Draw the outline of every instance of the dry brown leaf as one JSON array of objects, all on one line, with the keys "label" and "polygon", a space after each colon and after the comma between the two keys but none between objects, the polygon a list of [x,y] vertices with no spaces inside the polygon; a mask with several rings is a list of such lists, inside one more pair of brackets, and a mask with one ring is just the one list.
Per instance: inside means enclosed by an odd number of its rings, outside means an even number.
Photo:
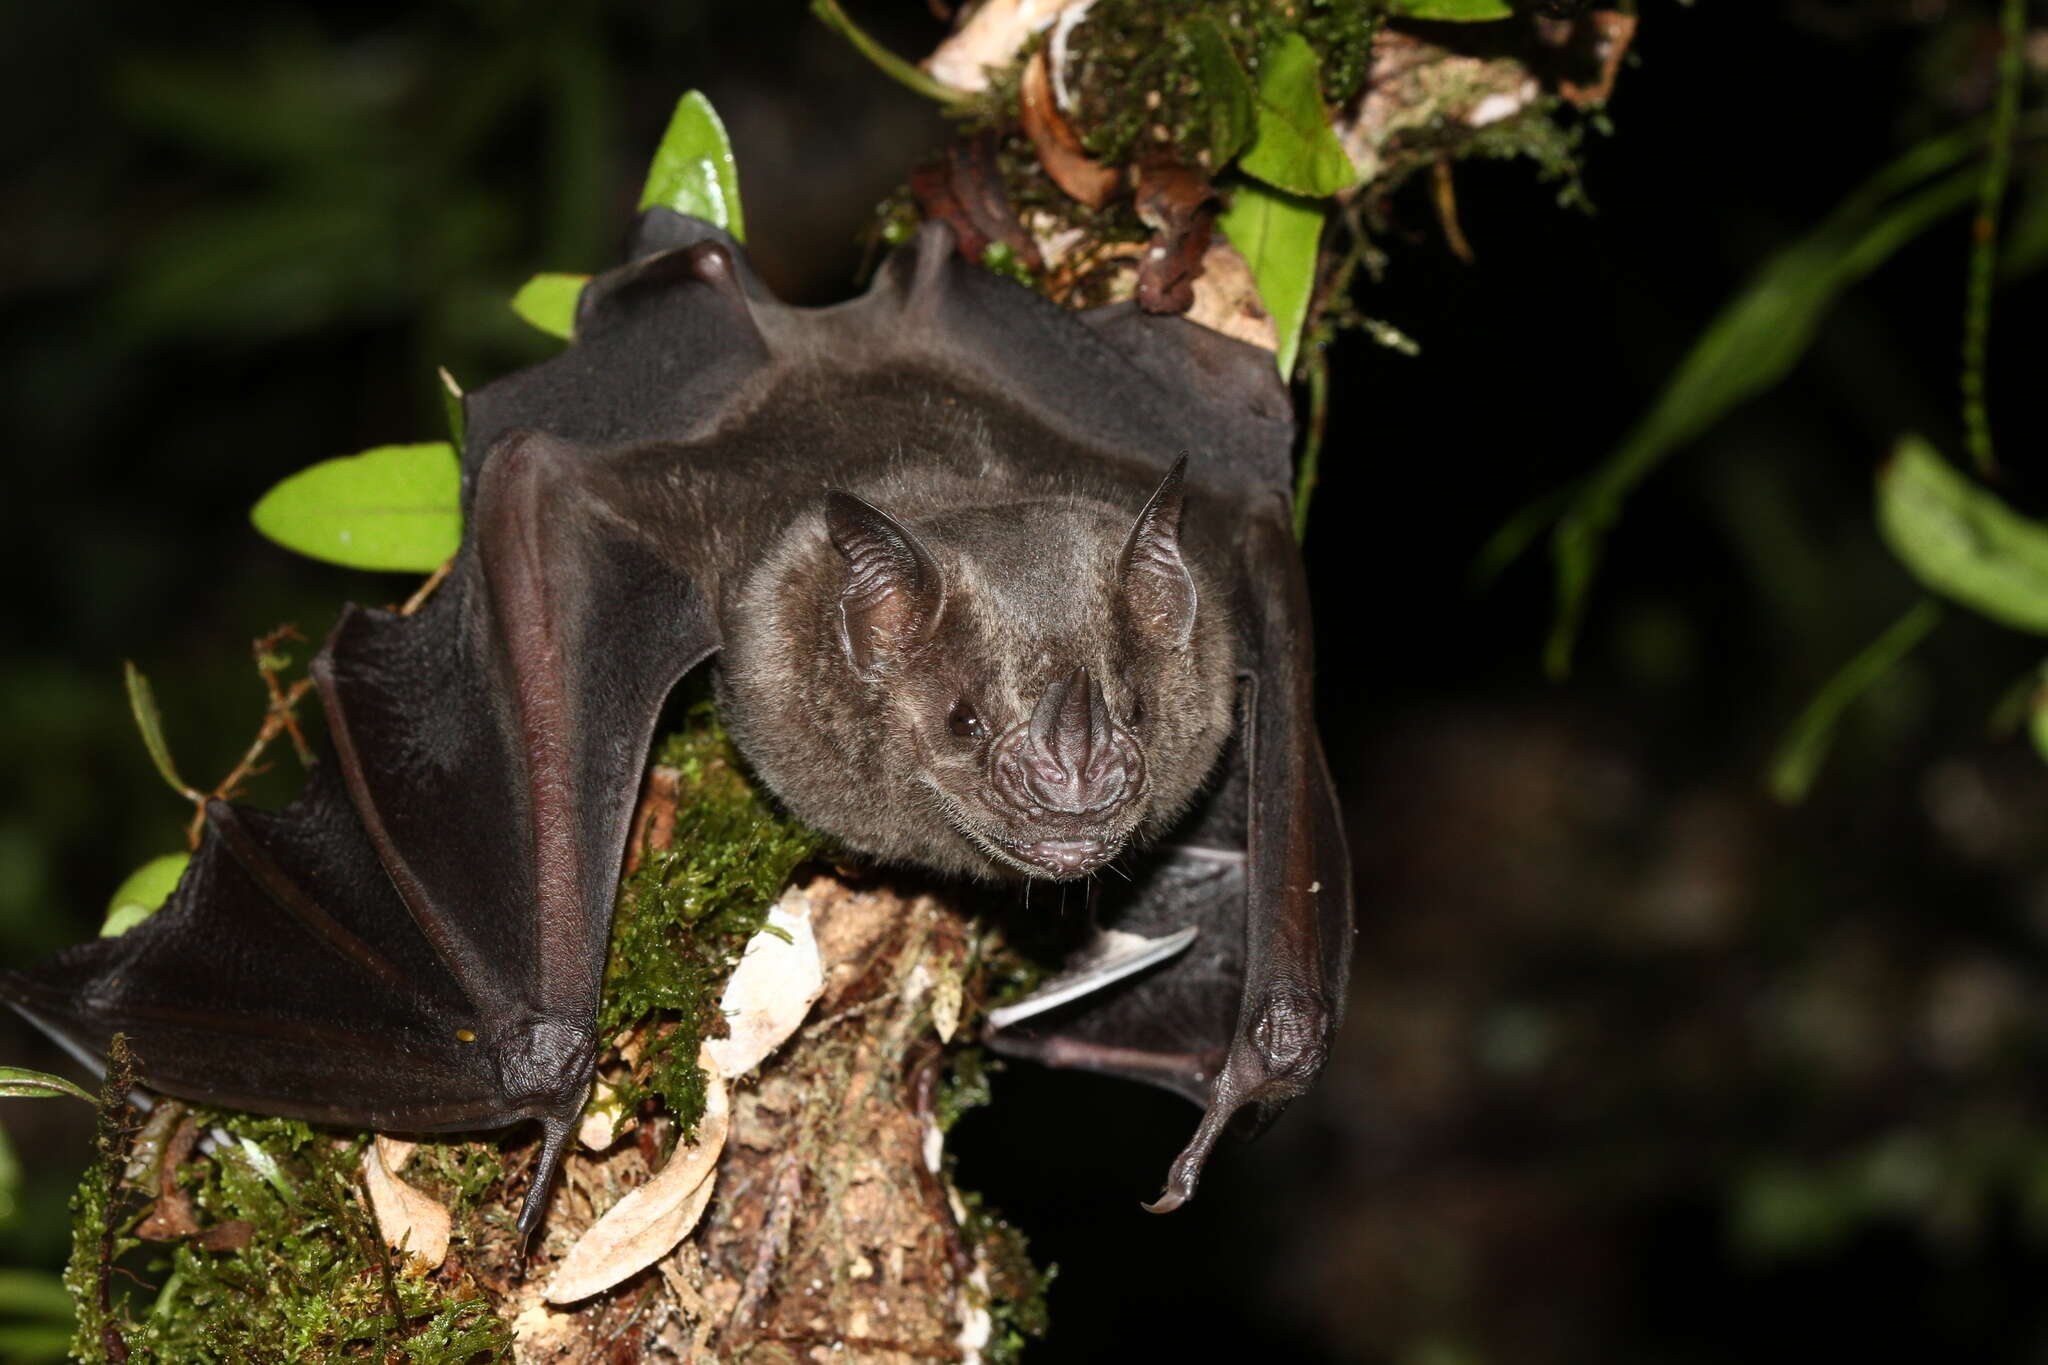
[{"label": "dry brown leaf", "polygon": [[694,1145],[674,1152],[668,1163],[645,1184],[629,1192],[584,1233],[559,1264],[545,1291],[546,1301],[557,1304],[573,1303],[609,1288],[666,1256],[695,1226],[708,1204],[715,1181],[715,1169],[726,1140],[730,1121],[728,1089],[718,1069],[708,1056],[700,1058],[707,1074],[706,1107]]},{"label": "dry brown leaf", "polygon": [[1117,193],[1123,181],[1118,170],[1087,156],[1078,133],[1056,105],[1044,51],[1038,52],[1026,66],[1020,90],[1020,120],[1050,178],[1069,196],[1091,208],[1099,208]]},{"label": "dry brown leaf", "polygon": [[135,1228],[135,1235],[146,1240],[165,1242],[179,1240],[199,1232],[190,1197],[177,1183],[177,1172],[191,1153],[198,1136],[196,1124],[190,1117],[184,1117],[163,1145],[157,1166],[157,1198],[149,1213]]},{"label": "dry brown leaf", "polygon": [[405,1251],[429,1269],[438,1268],[446,1258],[452,1224],[449,1210],[437,1200],[398,1178],[385,1163],[386,1142],[403,1157],[409,1157],[414,1144],[380,1138],[364,1153],[362,1171],[371,1206],[385,1242],[394,1249]]},{"label": "dry brown leaf", "polygon": [[1158,314],[1186,313],[1194,302],[1194,287],[1205,265],[1205,254],[1211,242],[1217,205],[1215,191],[1205,174],[1163,157],[1150,157],[1139,166],[1135,205],[1139,218],[1155,233],[1139,263],[1136,297],[1142,310]]},{"label": "dry brown leaf", "polygon": [[794,1032],[825,988],[824,971],[812,925],[809,899],[800,888],[792,888],[770,909],[766,927],[749,941],[721,999],[721,1010],[727,1018],[729,1037],[708,1041],[703,1049],[711,1064],[725,1077],[738,1078],[753,1070]]},{"label": "dry brown leaf", "polygon": [[1000,168],[994,135],[987,133],[951,144],[942,158],[913,169],[908,184],[925,217],[945,221],[954,231],[961,256],[979,263],[990,245],[1000,243],[1010,248],[1025,267],[1035,273],[1043,269],[1043,260],[1036,243],[1023,227],[1009,199]]},{"label": "dry brown leaf", "polygon": [[635,1126],[636,1119],[622,1123],[615,1088],[600,1079],[594,1082],[591,1097],[586,1106],[578,1127],[578,1140],[581,1146],[592,1152],[601,1152],[610,1148],[618,1139]]},{"label": "dry brown leaf", "polygon": [[1193,284],[1194,302],[1185,317],[1206,327],[1270,351],[1278,351],[1277,330],[1259,294],[1248,263],[1240,251],[1225,241],[1213,242],[1204,255],[1202,273]]},{"label": "dry brown leaf", "polygon": [[1064,10],[1090,0],[986,0],[958,31],[941,43],[921,64],[931,76],[954,88],[972,92],[985,91],[989,85],[987,69],[1008,66],[1029,36],[1050,26]]},{"label": "dry brown leaf", "polygon": [[379,1154],[388,1172],[394,1175],[400,1174],[417,1149],[418,1142],[379,1134],[374,1139]]}]

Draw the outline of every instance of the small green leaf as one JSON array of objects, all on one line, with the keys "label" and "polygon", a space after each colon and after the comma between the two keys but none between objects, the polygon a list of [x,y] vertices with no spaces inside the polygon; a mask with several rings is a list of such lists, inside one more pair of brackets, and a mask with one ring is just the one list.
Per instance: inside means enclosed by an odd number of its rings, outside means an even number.
[{"label": "small green leaf", "polygon": [[96,1107],[98,1102],[96,1097],[71,1082],[56,1076],[15,1066],[0,1066],[0,1097],[19,1098],[48,1098],[64,1095],[72,1096]]},{"label": "small green leaf", "polygon": [[728,231],[737,240],[746,240],[735,159],[726,130],[709,99],[694,89],[681,97],[651,162],[640,200],[639,208],[664,207],[703,220]]},{"label": "small green leaf", "polygon": [[239,1135],[237,1142],[253,1169],[283,1198],[289,1202],[296,1202],[296,1194],[291,1184],[284,1174],[276,1158],[253,1138]]},{"label": "small green leaf", "polygon": [[1209,150],[1211,170],[1222,168],[1246,146],[1256,134],[1258,113],[1252,84],[1215,17],[1202,13],[1190,20],[1181,31],[1193,51],[1199,75],[1201,97],[1209,121]]},{"label": "small green leaf", "polygon": [[1358,174],[1331,127],[1320,89],[1318,61],[1312,48],[1299,33],[1290,33],[1268,46],[1263,52],[1257,96],[1257,138],[1238,164],[1245,173],[1288,192],[1312,198],[1326,197],[1355,183]]},{"label": "small green leaf", "polygon": [[1276,359],[1283,378],[1292,374],[1313,287],[1323,220],[1321,205],[1253,183],[1242,183],[1233,189],[1230,207],[1217,219],[1227,236],[1247,260],[1261,298],[1274,322],[1279,348]]},{"label": "small green leaf", "polygon": [[1832,745],[1840,721],[1847,708],[1900,663],[1942,619],[1942,607],[1932,600],[1922,600],[1838,671],[1811,700],[1788,731],[1769,767],[1768,785],[1775,799],[1787,805],[1800,803],[1808,793]]},{"label": "small green leaf", "polygon": [[1991,493],[1950,466],[1925,439],[1910,434],[1901,439],[1878,476],[1878,525],[1893,552],[1922,584],[2004,625],[2048,635],[2048,525],[2017,514]]},{"label": "small green leaf", "polygon": [[440,367],[437,371],[443,395],[444,411],[453,447],[459,456],[466,443],[466,413],[463,390],[446,367]]},{"label": "small green leaf", "polygon": [[125,879],[110,898],[106,917],[100,932],[100,937],[116,937],[147,918],[161,906],[175,888],[190,860],[190,854],[176,853],[158,857],[144,864]]},{"label": "small green leaf", "polygon": [[278,483],[257,503],[251,515],[256,528],[279,545],[319,560],[363,569],[429,572],[456,553],[461,531],[459,462],[446,441],[383,447],[318,463]]},{"label": "small green leaf", "polygon": [[572,339],[577,302],[590,277],[586,275],[559,273],[542,273],[531,277],[510,300],[513,311],[525,321],[544,333],[565,340]]},{"label": "small green leaf", "polygon": [[176,770],[164,734],[161,713],[148,680],[131,661],[124,661],[124,680],[131,711],[148,753],[156,769],[173,791],[189,799],[197,795],[183,780]]},{"label": "small green leaf", "polygon": [[1392,11],[1400,17],[1428,21],[1481,22],[1512,18],[1513,10],[1506,0],[1393,0]]}]

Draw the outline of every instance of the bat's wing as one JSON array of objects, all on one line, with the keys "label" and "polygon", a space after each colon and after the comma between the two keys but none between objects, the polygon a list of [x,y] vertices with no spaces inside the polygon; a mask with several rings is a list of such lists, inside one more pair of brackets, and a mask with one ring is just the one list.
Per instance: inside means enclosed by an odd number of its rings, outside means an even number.
[{"label": "bat's wing", "polygon": [[[202,849],[164,909],[123,936],[76,946],[29,972],[0,975],[0,996],[76,1050],[101,1054],[113,1032],[127,1034],[144,1084],[188,1099],[398,1131],[489,1128],[535,1117],[548,1137],[520,1223],[536,1223],[560,1146],[585,1100],[596,1048],[595,1015],[631,805],[659,709],[677,679],[718,645],[706,599],[672,555],[619,517],[617,493],[660,474],[600,453],[649,434],[618,429],[633,422],[716,423],[715,396],[757,352],[731,303],[730,255],[702,260],[712,287],[649,289],[633,266],[604,278],[584,316],[586,335],[560,357],[473,395],[464,465],[464,541],[450,576],[415,617],[350,607],[314,664],[333,745],[297,802],[272,815],[213,804]],[[668,372],[661,403],[631,392],[653,364]]]}]

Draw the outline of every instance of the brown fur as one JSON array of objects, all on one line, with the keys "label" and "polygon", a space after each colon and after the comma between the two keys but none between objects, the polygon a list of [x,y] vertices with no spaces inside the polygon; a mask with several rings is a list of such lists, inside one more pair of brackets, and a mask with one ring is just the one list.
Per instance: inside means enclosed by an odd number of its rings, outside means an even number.
[{"label": "brown fur", "polygon": [[[944,576],[944,606],[922,642],[882,656],[865,677],[852,666],[838,627],[848,564],[827,536],[823,498],[795,518],[727,603],[719,682],[721,710],[743,752],[794,814],[877,859],[984,877],[1047,875],[1004,854],[1001,844],[1090,838],[1115,847],[1165,830],[1199,791],[1231,731],[1237,639],[1220,590],[1190,561],[1197,600],[1193,626],[1184,642],[1159,621],[1144,590],[1125,583],[1119,561],[1143,498],[1121,507],[1087,494],[1006,489],[943,471],[899,468],[879,487],[853,490],[891,514],[927,548]],[[1131,799],[1105,811],[1075,814],[1020,809],[991,782],[989,753],[1027,720],[1046,689],[1084,665],[1102,688],[1114,726],[1142,753],[1143,784]],[[952,734],[947,717],[962,698],[981,716],[988,734],[979,740]]]}]

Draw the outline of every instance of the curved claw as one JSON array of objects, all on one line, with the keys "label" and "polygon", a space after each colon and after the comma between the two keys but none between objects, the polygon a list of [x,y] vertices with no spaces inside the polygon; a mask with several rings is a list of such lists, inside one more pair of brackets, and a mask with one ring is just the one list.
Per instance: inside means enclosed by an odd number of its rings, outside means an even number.
[{"label": "curved claw", "polygon": [[567,1116],[551,1115],[540,1120],[544,1131],[542,1148],[536,1160],[530,1185],[523,1202],[517,1224],[521,1257],[543,1218],[556,1174],[581,1108],[580,1102],[576,1112]]}]

